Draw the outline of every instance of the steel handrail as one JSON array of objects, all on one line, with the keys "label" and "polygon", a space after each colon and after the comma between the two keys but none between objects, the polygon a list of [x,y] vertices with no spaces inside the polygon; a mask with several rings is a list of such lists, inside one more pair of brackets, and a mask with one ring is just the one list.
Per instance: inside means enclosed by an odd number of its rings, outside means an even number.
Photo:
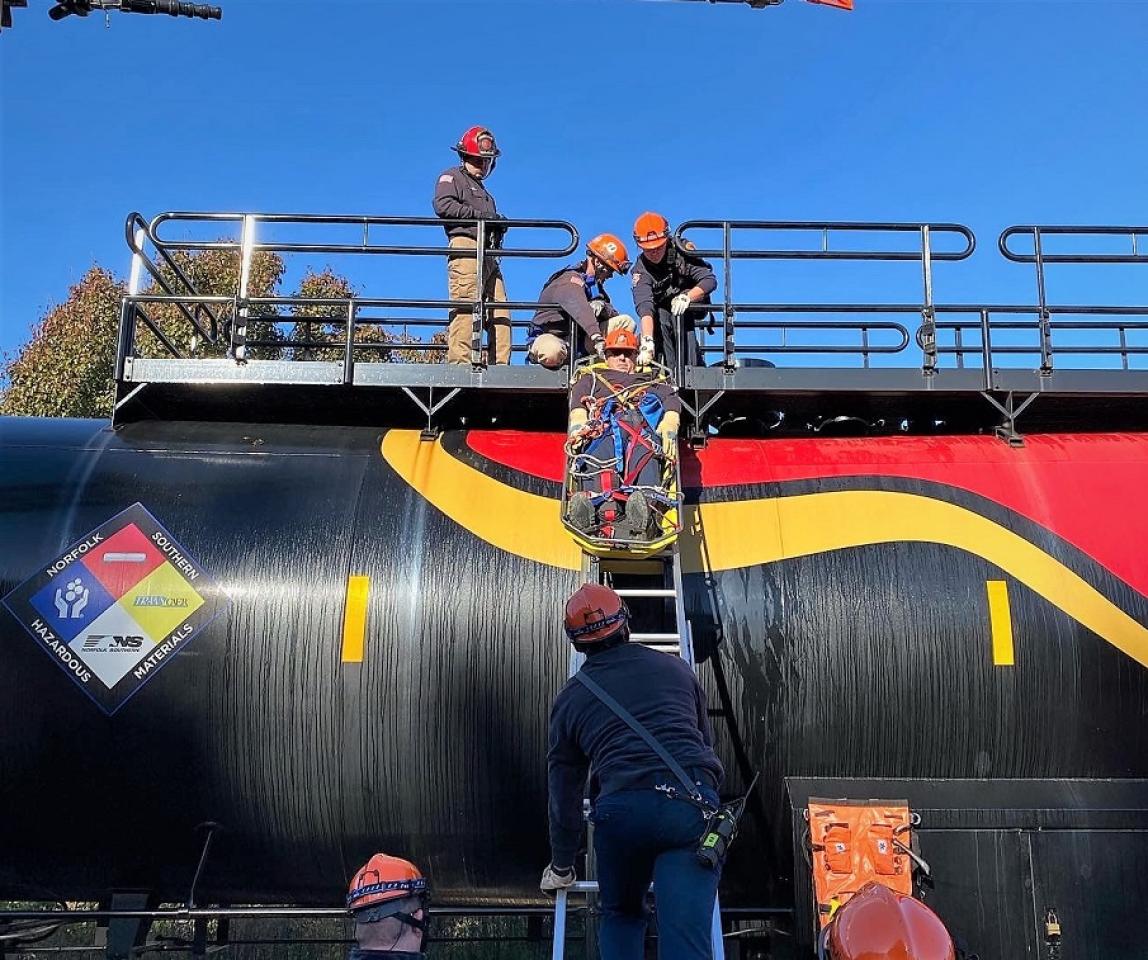
[{"label": "steel handrail", "polygon": [[435,256],[459,256],[460,249],[443,246],[368,243],[370,227],[400,227],[443,228],[449,226],[495,226],[499,229],[556,230],[566,233],[569,241],[562,248],[502,248],[488,251],[491,256],[517,258],[557,258],[570,255],[578,249],[579,235],[573,224],[563,220],[522,218],[499,220],[449,219],[434,217],[398,217],[355,215],[206,213],[174,211],[156,215],[149,224],[149,238],[158,249],[174,250],[243,249],[243,241],[179,241],[160,237],[158,231],[163,224],[173,222],[250,222],[255,225],[272,224],[350,225],[364,227],[363,243],[298,243],[254,241],[251,249],[279,253],[308,253]]},{"label": "steel handrail", "polygon": [[949,223],[867,222],[859,221],[772,221],[750,220],[690,220],[682,223],[674,233],[675,242],[685,251],[704,257],[722,257],[727,252],[723,249],[687,249],[685,233],[689,230],[707,229],[736,230],[753,230],[777,232],[820,232],[822,236],[822,250],[791,250],[731,249],[729,255],[734,259],[793,260],[921,261],[924,253],[916,250],[890,251],[828,250],[829,234],[833,232],[864,233],[913,233],[919,236],[926,227],[931,236],[957,234],[965,240],[962,250],[949,252],[931,252],[931,259],[937,261],[959,261],[969,258],[976,249],[976,238],[972,230],[963,224]]},{"label": "steel handrail", "polygon": [[[1003,256],[1015,263],[1034,264],[1041,260],[1045,263],[1108,264],[1148,263],[1148,252],[1141,253],[1137,238],[1140,234],[1148,238],[1148,226],[1081,226],[1059,225],[1015,225],[1005,229],[998,239],[998,248]],[[1125,236],[1131,239],[1132,252],[1127,254],[1062,253],[1058,254],[1044,253],[1040,241],[1042,237],[1051,235],[1080,237],[1113,236]],[[1023,234],[1033,237],[1033,253],[1019,253],[1010,248],[1009,241]]]}]

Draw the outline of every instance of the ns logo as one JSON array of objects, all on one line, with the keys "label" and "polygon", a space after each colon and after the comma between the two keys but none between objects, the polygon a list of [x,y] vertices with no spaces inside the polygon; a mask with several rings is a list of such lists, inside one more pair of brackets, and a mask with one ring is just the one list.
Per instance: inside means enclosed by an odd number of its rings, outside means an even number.
[{"label": "ns logo", "polygon": [[142,646],[144,637],[136,635],[89,635],[85,638],[84,649],[95,649],[110,640],[109,647],[115,649],[131,650],[138,649]]}]

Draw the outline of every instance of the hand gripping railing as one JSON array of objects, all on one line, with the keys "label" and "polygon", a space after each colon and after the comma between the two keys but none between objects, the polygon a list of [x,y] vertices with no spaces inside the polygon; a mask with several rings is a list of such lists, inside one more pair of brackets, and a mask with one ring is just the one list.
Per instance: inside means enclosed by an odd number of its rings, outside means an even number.
[{"label": "hand gripping railing", "polygon": [[[178,357],[180,351],[142,309],[145,303],[172,303],[193,326],[199,336],[214,344],[219,340],[222,317],[210,308],[231,305],[230,348],[237,359],[243,360],[251,306],[336,306],[346,310],[345,376],[350,376],[355,344],[354,335],[358,309],[366,307],[457,310],[472,311],[471,363],[481,367],[481,339],[487,313],[495,306],[506,309],[528,309],[542,305],[531,302],[496,303],[483,297],[484,283],[477,283],[477,297],[473,302],[444,299],[353,298],[348,300],[251,296],[249,291],[253,256],[259,252],[287,254],[343,254],[458,257],[471,255],[470,251],[441,244],[405,244],[372,242],[371,228],[441,228],[460,225],[475,227],[478,247],[473,252],[478,277],[483,278],[489,258],[558,258],[568,256],[578,248],[578,232],[567,220],[509,219],[496,221],[501,235],[516,237],[529,230],[550,230],[564,232],[568,241],[562,248],[502,246],[489,242],[492,220],[447,220],[435,217],[384,217],[353,215],[270,214],[167,212],[147,222],[138,214],[129,215],[126,231],[128,243],[133,252],[132,278],[122,324],[117,376],[122,375],[124,359],[133,355],[135,320],[139,317],[169,352]],[[240,268],[236,292],[231,295],[201,294],[170,254],[175,251],[199,252],[208,250],[231,250],[239,252]],[[272,224],[344,226],[361,226],[360,241],[308,243],[258,239],[259,227]],[[206,224],[233,223],[241,224],[240,240],[183,240],[162,236],[162,227],[175,222]],[[162,293],[142,294],[140,287],[145,271]],[[148,257],[144,247],[150,243],[163,267]],[[410,349],[435,350],[434,344],[409,344]],[[345,322],[343,317],[322,317],[328,322]],[[435,321],[423,320],[414,322],[430,326]]]},{"label": "hand gripping railing", "polygon": [[[1046,375],[1052,372],[1052,330],[1065,327],[1055,323],[1051,320],[1054,313],[1102,313],[1100,308],[1050,308],[1047,301],[1045,264],[1117,264],[1148,263],[1148,252],[1141,252],[1139,239],[1141,235],[1148,239],[1148,227],[1113,226],[1016,225],[1005,229],[999,237],[998,246],[1003,256],[1015,263],[1034,264],[1036,269],[1039,317],[1041,372]],[[1077,238],[1119,236],[1130,240],[1130,253],[1048,253],[1044,251],[1044,238],[1050,236],[1065,236]],[[1127,352],[1144,352],[1127,346],[1126,330],[1141,328],[1135,323],[1109,325],[1120,333],[1124,364],[1127,370]],[[1013,249],[1009,242],[1023,234],[1032,238],[1032,253],[1022,253]],[[1108,352],[1103,350],[1086,351],[1069,348],[1066,352]]]},{"label": "hand gripping railing", "polygon": [[[971,256],[976,246],[975,236],[967,226],[950,223],[818,222],[735,220],[689,220],[679,226],[673,239],[680,250],[702,257],[721,258],[723,267],[723,302],[708,309],[723,313],[723,367],[732,371],[736,366],[735,329],[784,329],[818,327],[859,330],[863,341],[859,347],[814,351],[861,353],[867,367],[869,353],[896,353],[908,346],[909,334],[901,324],[864,322],[825,325],[814,322],[798,324],[764,321],[737,323],[738,313],[853,313],[906,312],[919,313],[922,320],[919,338],[924,354],[923,369],[927,375],[935,371],[937,358],[935,334],[936,316],[933,289],[933,263],[943,261],[961,261]],[[767,304],[734,302],[732,290],[732,265],[734,260],[917,261],[922,265],[923,300],[920,306],[903,304],[883,307],[857,304]],[[820,249],[770,249],[734,247],[733,236],[735,230],[815,234],[820,240]],[[831,245],[837,234],[881,234],[886,233],[913,234],[920,242],[911,249],[881,249],[837,248]],[[693,230],[721,230],[723,246],[712,249],[690,248],[686,232]],[[871,345],[868,334],[875,330],[892,331],[899,335],[900,345]],[[962,245],[958,250],[938,251],[933,248],[937,237],[960,237]],[[769,352],[814,352],[807,348],[783,346]]]}]

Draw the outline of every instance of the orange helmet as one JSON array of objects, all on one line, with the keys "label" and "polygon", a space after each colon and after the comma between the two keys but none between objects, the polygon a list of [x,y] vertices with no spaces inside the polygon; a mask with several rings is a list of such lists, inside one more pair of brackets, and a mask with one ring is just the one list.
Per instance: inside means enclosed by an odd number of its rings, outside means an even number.
[{"label": "orange helmet", "polygon": [[500,154],[494,135],[489,129],[482,126],[473,126],[463,133],[458,142],[453,148],[460,156],[476,158],[497,158]]},{"label": "orange helmet", "polygon": [[626,351],[636,353],[640,349],[635,332],[625,328],[618,328],[607,333],[604,344],[604,351]]},{"label": "orange helmet", "polygon": [[640,248],[645,250],[654,249],[665,244],[669,237],[669,224],[666,218],[656,212],[645,212],[638,217],[634,226],[634,238]]},{"label": "orange helmet", "polygon": [[875,882],[868,883],[839,910],[829,930],[830,955],[836,960],[954,960],[955,952],[952,940],[943,923],[929,908],[916,899],[893,891]]},{"label": "orange helmet", "polygon": [[626,274],[630,266],[627,250],[621,240],[613,234],[603,233],[593,238],[587,245],[587,254],[591,257],[602,262],[619,274]]},{"label": "orange helmet", "polygon": [[[413,864],[406,860],[379,853],[373,856],[356,874],[350,885],[346,903],[348,909],[355,914],[357,920],[368,922],[395,915],[400,901],[413,896],[425,901],[427,894],[427,881]],[[359,912],[368,910],[370,914],[366,917]]]},{"label": "orange helmet", "polygon": [[629,612],[623,601],[614,590],[600,584],[588,583],[579,588],[567,601],[565,613],[565,629],[567,636],[572,642],[583,643],[606,640],[616,634],[628,622]]}]

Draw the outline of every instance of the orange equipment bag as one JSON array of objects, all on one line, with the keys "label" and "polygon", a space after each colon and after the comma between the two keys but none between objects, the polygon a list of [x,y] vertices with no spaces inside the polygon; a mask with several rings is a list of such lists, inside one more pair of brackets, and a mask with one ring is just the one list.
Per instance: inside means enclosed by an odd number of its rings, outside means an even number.
[{"label": "orange equipment bag", "polygon": [[813,884],[821,928],[829,923],[837,909],[869,882],[874,881],[896,892],[907,895],[912,895],[912,861],[905,851],[911,847],[911,814],[905,801],[877,801],[833,800],[810,798],[806,812],[812,851]]}]

